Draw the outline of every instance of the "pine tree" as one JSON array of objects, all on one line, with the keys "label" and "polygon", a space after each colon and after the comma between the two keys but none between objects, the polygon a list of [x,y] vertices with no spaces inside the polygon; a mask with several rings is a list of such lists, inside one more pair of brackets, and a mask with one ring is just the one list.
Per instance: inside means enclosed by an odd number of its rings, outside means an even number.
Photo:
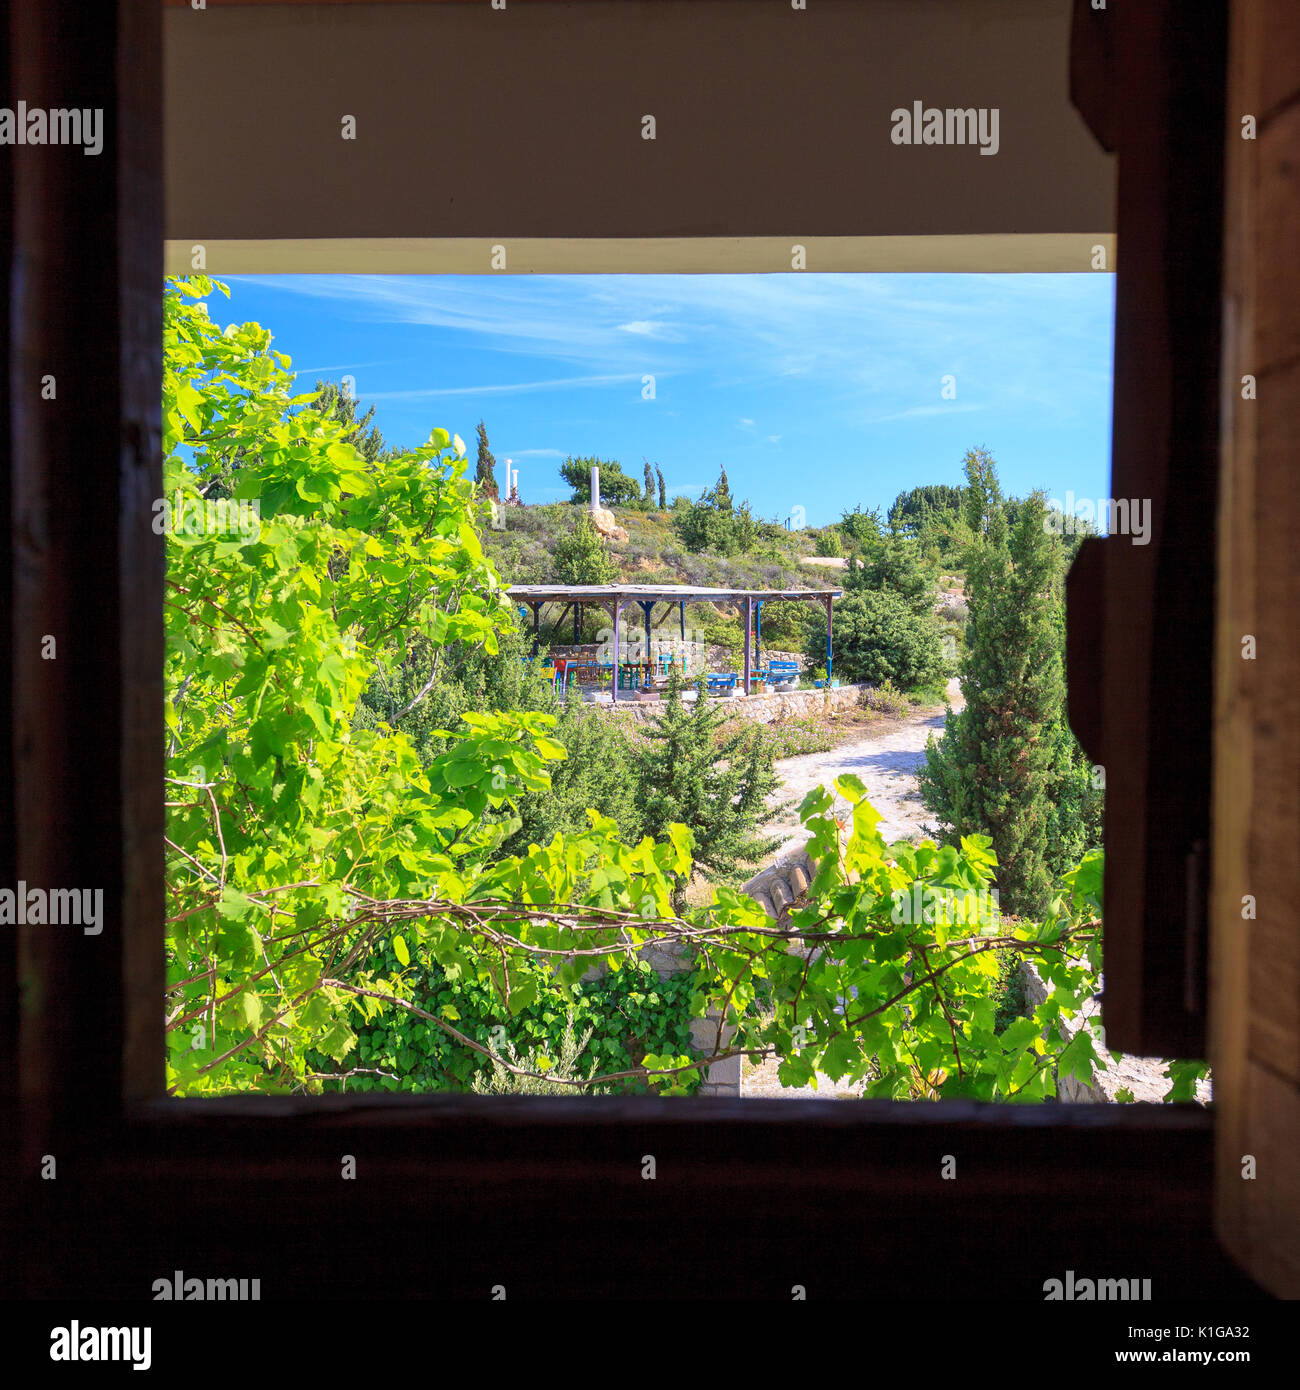
[{"label": "pine tree", "polygon": [[362,416],[358,417],[356,396],[342,390],[338,384],[321,380],[316,383],[317,397],[312,407],[335,421],[352,427],[346,438],[369,463],[377,462],[383,455],[387,446],[378,428],[372,423],[376,407],[372,404]]},{"label": "pine tree", "polygon": [[499,499],[499,490],[495,475],[495,459],[490,449],[484,420],[480,420],[477,429],[477,459],[476,478],[485,496],[494,499]]},{"label": "pine tree", "polygon": [[940,821],[949,840],[980,831],[991,835],[999,863],[998,882],[1005,909],[1031,915],[1044,910],[1055,875],[1075,857],[1079,842],[1098,843],[1098,797],[1088,795],[1081,754],[1066,721],[1062,633],[1062,557],[1058,541],[1044,528],[1045,500],[1038,492],[1019,503],[1014,529],[1009,528],[992,458],[981,448],[966,455],[967,519],[974,534],[965,565],[969,615],[961,674],[965,709],[947,714],[943,741],[930,740],[919,778],[923,801]]},{"label": "pine tree", "polygon": [[666,489],[664,477],[661,469],[656,465],[656,471],[658,487],[658,497],[660,510],[667,510],[667,505]]},{"label": "pine tree", "polygon": [[[664,707],[644,729],[646,742],[637,752],[637,801],[643,834],[664,838],[670,823],[683,823],[694,833],[694,862],[720,881],[738,881],[744,868],[753,865],[780,844],[780,836],[763,836],[758,829],[772,817],[765,800],[778,784],[772,757],[753,728],[724,734],[725,712],[707,698],[703,677],[698,681],[696,705],[688,710],[681,698],[682,683],[675,669],[670,676]],[[687,884],[681,883],[674,898],[677,912],[684,909]]]},{"label": "pine tree", "polygon": [[713,506],[720,512],[728,512],[732,510],[733,502],[724,465],[721,469],[719,481],[709,496]]}]

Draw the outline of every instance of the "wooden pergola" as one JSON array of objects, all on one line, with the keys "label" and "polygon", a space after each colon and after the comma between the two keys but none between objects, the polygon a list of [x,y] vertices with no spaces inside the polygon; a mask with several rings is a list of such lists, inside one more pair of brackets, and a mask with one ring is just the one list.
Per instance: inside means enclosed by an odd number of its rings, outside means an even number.
[{"label": "wooden pergola", "polygon": [[[621,614],[633,602],[641,607],[644,617],[647,653],[650,645],[653,611],[658,603],[677,605],[683,640],[685,636],[685,610],[686,602],[743,603],[745,619],[744,633],[743,691],[749,695],[753,670],[761,651],[761,613],[764,602],[779,600],[818,601],[825,605],[827,619],[826,636],[826,667],[828,680],[832,672],[833,601],[844,593],[841,588],[761,590],[650,584],[616,584],[608,585],[514,585],[505,590],[511,600],[527,606],[533,614],[534,654],[539,642],[541,608],[547,602],[567,605],[559,620],[572,608],[575,644],[578,639],[582,607],[595,605],[610,612],[612,618],[616,667],[621,634]],[[619,682],[616,674],[612,684],[612,698],[617,703]]]}]

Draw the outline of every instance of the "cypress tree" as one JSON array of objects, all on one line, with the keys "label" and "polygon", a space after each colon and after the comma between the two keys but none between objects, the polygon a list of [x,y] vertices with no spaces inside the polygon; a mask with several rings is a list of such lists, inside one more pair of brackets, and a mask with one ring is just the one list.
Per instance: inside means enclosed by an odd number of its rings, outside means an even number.
[{"label": "cypress tree", "polygon": [[493,499],[499,498],[498,485],[495,476],[495,459],[489,447],[488,438],[484,421],[480,420],[477,429],[477,458],[476,479],[482,489],[484,495]]},{"label": "cypress tree", "polygon": [[648,460],[644,460],[644,495],[648,506],[654,506],[655,482],[652,467]]},{"label": "cypress tree", "polygon": [[659,508],[663,511],[667,509],[666,487],[663,472],[656,464],[656,470],[658,489]]},{"label": "cypress tree", "polygon": [[974,536],[965,560],[969,617],[960,671],[966,707],[959,712],[948,711],[942,743],[930,739],[919,779],[923,801],[939,819],[949,840],[977,832],[990,834],[999,863],[998,881],[1003,907],[1015,913],[1033,915],[1045,909],[1054,876],[1099,837],[1098,798],[1087,794],[1082,755],[1066,723],[1063,659],[1062,564],[1059,542],[1043,526],[1046,509],[1043,493],[1033,493],[1018,504],[1014,527],[1009,527],[992,457],[982,448],[966,455],[966,517]]}]

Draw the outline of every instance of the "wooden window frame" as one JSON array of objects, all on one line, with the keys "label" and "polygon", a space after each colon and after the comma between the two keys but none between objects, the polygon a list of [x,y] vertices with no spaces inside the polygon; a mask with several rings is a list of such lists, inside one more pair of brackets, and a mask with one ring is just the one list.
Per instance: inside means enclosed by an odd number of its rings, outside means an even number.
[{"label": "wooden window frame", "polygon": [[[151,532],[149,501],[161,493],[159,400],[163,223],[160,8],[155,0],[14,0],[4,72],[10,92],[55,106],[67,90],[115,117],[100,161],[53,149],[4,162],[2,307],[6,310],[3,484],[7,562],[0,572],[0,611],[13,614],[0,710],[15,731],[0,764],[0,838],[10,879],[104,885],[107,929],[94,939],[27,930],[0,938],[0,988],[21,1002],[0,1031],[0,1076],[6,1077],[3,1212],[5,1235],[45,1258],[4,1261],[6,1279],[29,1294],[145,1296],[151,1279],[182,1266],[261,1277],[265,1297],[370,1292],[391,1268],[404,1269],[408,1295],[521,1293],[787,1296],[792,1282],[844,1297],[877,1295],[886,1268],[891,1298],[968,1296],[970,1271],[979,1268],[985,1296],[1041,1297],[1041,1280],[1068,1268],[1112,1269],[1118,1248],[1139,1252],[1168,1295],[1249,1294],[1252,1288],[1219,1253],[1210,1230],[1213,1117],[1194,1108],[857,1103],[599,1098],[578,1101],[437,1097],[161,1101],[162,991],[162,539]],[[1208,257],[1211,247],[1181,223],[1183,203],[1150,202],[1121,174],[1119,304],[1124,353],[1146,359],[1169,387],[1192,371],[1213,398],[1218,364],[1172,357],[1164,328],[1128,312],[1137,274],[1155,273],[1165,295],[1177,293],[1179,264],[1159,260],[1169,241]],[[1184,426],[1169,396],[1140,411],[1116,374],[1117,459]],[[1071,700],[1096,713],[1086,741],[1116,759],[1113,686],[1090,698],[1074,665]],[[1144,59],[1168,64],[1177,4],[1159,0],[1167,23]],[[44,407],[39,380],[49,370],[75,412]],[[58,1185],[34,1177],[45,1154],[61,1164]],[[278,1232],[249,1256],[250,1222]],[[42,634],[58,634],[58,661],[40,659]],[[1107,1008],[1130,987],[1110,969]],[[343,1155],[356,1156],[358,1180],[340,1182]],[[942,1181],[941,1160],[956,1155],[960,1181]],[[641,1176],[645,1154],[658,1162],[654,1183]]]}]

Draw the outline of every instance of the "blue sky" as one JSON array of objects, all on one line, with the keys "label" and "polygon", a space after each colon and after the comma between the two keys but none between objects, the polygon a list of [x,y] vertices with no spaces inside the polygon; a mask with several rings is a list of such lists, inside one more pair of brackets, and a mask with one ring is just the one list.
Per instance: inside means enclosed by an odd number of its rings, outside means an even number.
[{"label": "blue sky", "polygon": [[[856,505],[886,509],[899,491],[922,483],[961,482],[961,455],[976,444],[992,450],[1006,492],[1043,487],[1051,498],[1108,496],[1114,276],[1109,275],[793,274],[775,275],[369,276],[314,275],[230,277],[231,300],[209,299],[214,317],[259,321],[308,381],[353,375],[361,404],[376,404],[376,421],[390,443],[415,445],[439,425],[463,436],[472,455],[477,421],[485,419],[500,478],[511,457],[525,502],[557,501],[569,495],[556,471],[565,454],[611,457],[640,479],[644,457],[662,467],[669,490],[696,497],[725,466],[734,495],[749,499],[760,516],[783,518],[802,505],[808,525],[825,524]],[[643,376],[655,376],[655,399],[643,399]],[[942,398],[944,376],[955,377],[955,399]]]}]

